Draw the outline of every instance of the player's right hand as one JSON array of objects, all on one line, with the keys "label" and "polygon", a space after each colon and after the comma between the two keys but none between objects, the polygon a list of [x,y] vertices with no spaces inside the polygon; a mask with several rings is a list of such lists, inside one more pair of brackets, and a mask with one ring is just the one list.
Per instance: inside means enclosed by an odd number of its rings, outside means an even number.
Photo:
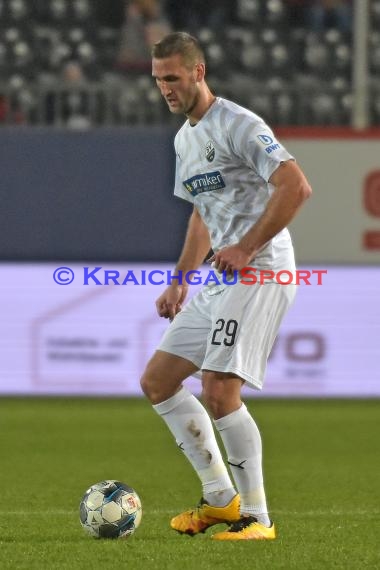
[{"label": "player's right hand", "polygon": [[172,284],[164,291],[156,301],[156,305],[157,311],[159,316],[166,318],[173,319],[177,313],[181,311],[183,303],[187,294],[188,288],[186,285]]}]

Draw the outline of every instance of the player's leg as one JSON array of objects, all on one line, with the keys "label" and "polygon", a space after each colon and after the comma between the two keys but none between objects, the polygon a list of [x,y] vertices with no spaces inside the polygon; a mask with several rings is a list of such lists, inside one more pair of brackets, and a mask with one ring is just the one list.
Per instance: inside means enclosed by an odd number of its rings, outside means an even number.
[{"label": "player's leg", "polygon": [[[193,314],[186,314],[185,310],[178,315],[170,326],[158,350],[148,364],[141,381],[143,391],[151,401],[155,410],[166,423],[176,440],[177,444],[184,453],[197,473],[202,483],[203,496],[200,504],[197,508],[177,516],[171,522],[171,527],[180,532],[192,534],[203,531],[210,526],[219,522],[236,520],[239,515],[239,501],[217,444],[212,423],[208,414],[202,405],[182,384],[183,380],[200,368],[193,362],[202,361],[206,342],[202,335],[202,326],[193,327],[197,317]],[[188,328],[190,319],[192,327]],[[184,356],[177,356],[182,352]],[[196,330],[192,335],[191,330]]]},{"label": "player's leg", "polygon": [[197,370],[196,366],[188,360],[170,353],[158,350],[151,359],[142,378],[141,383],[144,392],[150,400],[154,409],[165,422],[175,438],[177,445],[184,453],[197,473],[202,483],[203,493],[203,499],[208,500],[215,498],[216,502],[222,497],[227,503],[236,493],[233,489],[228,473],[223,461],[215,439],[214,430],[209,416],[199,400],[182,385],[182,381]]},{"label": "player's leg", "polygon": [[[234,374],[203,370],[203,398],[214,420],[215,425],[220,433],[227,455],[229,464],[232,471],[241,502],[240,509],[240,520],[233,524],[228,532],[214,534],[215,538],[229,539],[237,534],[241,536],[242,529],[244,538],[275,538],[274,528],[269,518],[268,513],[263,481],[262,460],[262,446],[260,433],[255,422],[240,398],[240,393],[243,380]],[[231,532],[231,529],[238,529],[237,533]],[[248,533],[255,536],[247,536]]]},{"label": "player's leg", "polygon": [[182,382],[198,370],[197,366],[192,362],[179,356],[161,350],[157,350],[149,361],[142,376],[140,383],[144,393],[153,405],[158,404],[173,397],[182,387]]},{"label": "player's leg", "polygon": [[274,528],[269,519],[263,482],[262,461],[262,445],[260,433],[254,420],[240,400],[240,392],[242,380],[259,390],[262,386],[268,356],[283,316],[294,297],[295,289],[286,289],[279,285],[258,286],[250,287],[238,284],[223,292],[214,308],[213,315],[213,325],[203,365],[203,387],[204,399],[222,439],[237,489],[241,497],[241,511],[242,519],[232,526],[228,532],[215,534],[215,538],[232,540],[245,539],[275,538]]}]

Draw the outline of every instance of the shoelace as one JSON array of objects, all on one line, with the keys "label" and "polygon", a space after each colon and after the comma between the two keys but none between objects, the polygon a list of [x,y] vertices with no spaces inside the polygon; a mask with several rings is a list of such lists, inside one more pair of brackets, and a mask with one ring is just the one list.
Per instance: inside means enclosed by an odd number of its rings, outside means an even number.
[{"label": "shoelace", "polygon": [[209,505],[209,503],[202,497],[196,507],[196,510],[199,511],[202,507],[204,505]]},{"label": "shoelace", "polygon": [[230,529],[229,527],[229,532],[238,532],[242,530],[253,523],[257,523],[257,519],[253,516],[244,516],[246,517],[242,517],[237,521],[231,524]]},{"label": "shoelace", "polygon": [[201,510],[203,505],[208,505],[208,502],[202,497],[196,507],[196,508],[191,511],[191,514],[197,513],[198,515],[200,511]]}]

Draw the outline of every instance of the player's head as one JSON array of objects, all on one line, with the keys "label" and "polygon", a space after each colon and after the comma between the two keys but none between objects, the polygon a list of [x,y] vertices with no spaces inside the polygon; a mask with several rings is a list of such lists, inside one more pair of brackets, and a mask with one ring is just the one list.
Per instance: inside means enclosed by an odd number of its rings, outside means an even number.
[{"label": "player's head", "polygon": [[152,51],[152,55],[153,59],[164,59],[176,55],[181,56],[184,65],[191,68],[198,63],[202,63],[205,64],[205,58],[204,53],[197,39],[185,32],[175,32],[167,35],[153,46]]},{"label": "player's head", "polygon": [[203,51],[197,39],[184,32],[176,32],[168,35],[154,45],[152,49],[152,75],[156,80],[157,85],[166,101],[171,112],[189,114],[197,103],[201,87],[204,83],[205,69],[205,59]]}]

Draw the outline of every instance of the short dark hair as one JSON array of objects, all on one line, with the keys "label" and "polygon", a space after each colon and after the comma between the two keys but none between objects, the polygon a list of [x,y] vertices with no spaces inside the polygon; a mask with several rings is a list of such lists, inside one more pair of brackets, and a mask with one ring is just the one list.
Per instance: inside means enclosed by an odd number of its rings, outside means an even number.
[{"label": "short dark hair", "polygon": [[151,53],[153,58],[160,59],[166,58],[178,54],[182,56],[185,64],[192,66],[197,63],[205,63],[205,55],[197,39],[186,32],[175,32],[167,35],[158,42],[154,44]]}]

